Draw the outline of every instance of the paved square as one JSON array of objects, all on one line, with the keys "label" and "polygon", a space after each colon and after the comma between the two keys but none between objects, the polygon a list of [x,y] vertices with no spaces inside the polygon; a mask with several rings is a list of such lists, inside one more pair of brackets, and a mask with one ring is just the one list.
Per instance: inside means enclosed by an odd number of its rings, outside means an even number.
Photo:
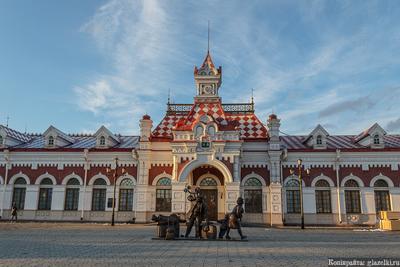
[{"label": "paved square", "polygon": [[[346,229],[284,229],[244,228],[244,232],[249,238],[249,242],[182,241],[167,241],[151,240],[155,235],[157,227],[150,225],[118,225],[114,227],[101,224],[92,224],[20,223],[16,224],[0,223],[0,266],[157,266],[298,266],[327,266],[329,257],[381,257],[394,258],[399,257],[400,239],[400,232],[365,231]],[[235,230],[232,236],[238,237]]]}]

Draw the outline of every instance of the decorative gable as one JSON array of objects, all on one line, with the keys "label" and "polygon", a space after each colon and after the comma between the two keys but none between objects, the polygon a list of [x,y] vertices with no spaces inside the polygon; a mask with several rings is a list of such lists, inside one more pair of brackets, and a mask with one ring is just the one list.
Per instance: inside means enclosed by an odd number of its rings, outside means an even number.
[{"label": "decorative gable", "polygon": [[75,139],[59,130],[53,126],[50,126],[43,134],[43,135],[45,142],[45,147],[50,148],[62,147],[73,144],[75,141]]},{"label": "decorative gable", "polygon": [[101,126],[97,132],[95,133],[96,141],[96,147],[99,148],[107,148],[112,147],[120,143],[120,142],[119,138],[110,132],[105,126]]},{"label": "decorative gable", "polygon": [[372,125],[372,126],[361,133],[354,138],[354,141],[359,144],[365,147],[378,148],[384,148],[384,136],[387,134],[385,130],[377,123],[376,123]]},{"label": "decorative gable", "polygon": [[327,136],[329,136],[329,134],[319,123],[316,128],[309,134],[303,142],[304,143],[306,143],[308,147],[313,147],[313,149],[326,149],[327,147]]}]

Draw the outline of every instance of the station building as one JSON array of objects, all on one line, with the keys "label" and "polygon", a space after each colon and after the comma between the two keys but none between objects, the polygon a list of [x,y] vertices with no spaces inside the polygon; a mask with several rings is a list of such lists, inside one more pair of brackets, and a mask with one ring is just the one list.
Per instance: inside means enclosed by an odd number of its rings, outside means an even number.
[{"label": "station building", "polygon": [[[94,134],[67,134],[51,125],[43,134],[28,134],[0,125],[0,203],[2,219],[9,219],[13,202],[18,208],[19,219],[57,221],[110,221],[115,191],[115,219],[120,222],[128,222],[135,218],[136,222],[148,222],[153,214],[186,213],[190,206],[183,189],[188,185],[201,187],[208,206],[210,220],[221,218],[234,207],[239,196],[245,199],[244,222],[269,225],[296,224],[300,223],[301,199],[303,203],[306,225],[338,225],[355,224],[374,225],[377,221],[377,212],[381,210],[400,211],[400,135],[389,134],[376,123],[362,133],[351,135],[334,135],[328,132],[320,125],[307,135],[281,135],[280,128],[281,120],[273,113],[267,118],[257,118],[252,100],[248,103],[224,103],[219,95],[222,78],[222,67],[216,68],[208,51],[202,66],[193,68],[196,92],[193,103],[187,104],[167,104],[165,116],[156,125],[149,115],[144,115],[140,122],[140,136],[116,135],[103,126]],[[299,171],[298,159],[303,160]]]}]

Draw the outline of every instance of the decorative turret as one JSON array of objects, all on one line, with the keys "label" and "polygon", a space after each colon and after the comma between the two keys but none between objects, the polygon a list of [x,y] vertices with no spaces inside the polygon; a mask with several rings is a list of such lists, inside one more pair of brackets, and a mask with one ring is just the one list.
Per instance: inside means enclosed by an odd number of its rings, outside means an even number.
[{"label": "decorative turret", "polygon": [[273,114],[271,114],[268,119],[267,123],[269,138],[270,138],[269,142],[270,144],[270,149],[275,149],[279,150],[280,148],[279,143],[280,145],[279,135],[280,119],[278,119],[277,115]]},{"label": "decorative turret", "polygon": [[140,121],[140,137],[141,141],[149,141],[149,139],[151,135],[151,131],[153,124],[152,126],[153,121],[152,121],[150,116],[146,114],[147,115],[144,115]]},{"label": "decorative turret", "polygon": [[213,62],[209,51],[207,51],[206,57],[203,63],[200,68],[194,67],[194,77],[196,85],[197,91],[197,97],[218,97],[218,90],[222,82],[222,67],[220,66],[216,69]]}]

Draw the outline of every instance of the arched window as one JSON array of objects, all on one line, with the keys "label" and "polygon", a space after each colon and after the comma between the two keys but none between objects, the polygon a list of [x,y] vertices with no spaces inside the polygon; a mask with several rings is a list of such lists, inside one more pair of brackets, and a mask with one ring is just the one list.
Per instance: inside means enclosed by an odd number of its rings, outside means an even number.
[{"label": "arched window", "polygon": [[329,183],[325,180],[321,179],[316,182],[315,186],[315,190],[316,208],[317,213],[331,213],[331,194],[330,187]]},{"label": "arched window", "polygon": [[379,145],[380,143],[380,139],[378,134],[376,134],[375,136],[374,134],[373,142],[375,145]]},{"label": "arched window", "polygon": [[196,125],[195,136],[197,138],[203,135],[203,127],[201,125],[198,125],[197,127]]},{"label": "arched window", "polygon": [[159,179],[156,186],[156,211],[163,212],[170,212],[172,207],[172,199],[171,180],[166,177],[162,177],[164,178]]},{"label": "arched window", "polygon": [[317,145],[322,145],[322,136],[320,135],[318,135],[316,141]]},{"label": "arched window", "polygon": [[2,138],[4,137],[0,135],[0,146],[3,145],[4,139]]},{"label": "arched window", "polygon": [[209,126],[208,129],[208,133],[210,136],[214,136],[216,131],[214,126]]},{"label": "arched window", "polygon": [[296,179],[291,179],[285,184],[286,190],[286,195],[287,213],[300,213],[300,192],[299,188],[300,184],[298,180]]},{"label": "arched window", "polygon": [[350,179],[346,181],[344,185],[346,187],[351,187],[358,188],[359,186],[357,182],[358,181],[352,180],[354,179]]},{"label": "arched window", "polygon": [[98,178],[94,181],[93,185],[96,186],[105,186],[107,185],[106,181],[102,178]]},{"label": "arched window", "polygon": [[218,185],[216,181],[214,181],[216,180],[210,177],[209,177],[202,179],[202,181],[200,182],[200,186],[216,186]]},{"label": "arched window", "polygon": [[388,189],[388,184],[385,180],[381,179],[378,179],[374,184],[375,205],[377,213],[381,211],[389,211],[391,210],[390,199],[390,194]]},{"label": "arched window", "polygon": [[252,177],[248,179],[247,179],[244,185],[245,186],[250,187],[252,186],[261,187],[262,185],[261,181],[258,178]]},{"label": "arched window", "polygon": [[171,186],[171,180],[169,179],[170,178],[164,177],[160,179],[159,179],[157,183],[157,186]]},{"label": "arched window", "polygon": [[120,185],[119,196],[119,206],[118,210],[121,211],[132,211],[133,209],[133,205],[134,183],[130,178],[126,178],[121,181]]},{"label": "arched window", "polygon": [[80,187],[79,189],[80,184],[79,180],[76,178],[72,178],[70,179],[69,179],[66,185],[65,204],[64,209],[72,211],[73,210],[78,210],[79,197],[79,193]]},{"label": "arched window", "polygon": [[40,182],[39,197],[38,206],[38,210],[51,210],[52,194],[52,189],[53,183],[51,179],[49,178],[45,178]]},{"label": "arched window", "polygon": [[94,181],[93,185],[92,198],[92,210],[95,211],[105,211],[106,201],[106,188],[107,184],[105,180],[102,178],[98,178]]},{"label": "arched window", "polygon": [[48,146],[50,147],[54,146],[54,137],[53,136],[49,136],[48,141]]},{"label": "arched window", "polygon": [[355,214],[361,213],[361,206],[360,195],[359,186],[357,182],[353,179],[349,179],[349,180],[345,182],[344,187],[345,185],[345,197],[346,209],[346,213],[357,213]]},{"label": "arched window", "polygon": [[245,203],[244,207],[246,213],[262,213],[262,184],[261,182],[258,178],[252,177],[248,179],[247,179],[244,184],[244,199]]},{"label": "arched window", "polygon": [[105,146],[106,144],[106,138],[103,136],[101,136],[99,142],[100,146]]},{"label": "arched window", "polygon": [[26,193],[26,184],[27,184],[25,179],[21,177],[20,177],[15,180],[14,185],[13,192],[12,205],[15,205],[18,210],[23,210],[24,208],[25,199]]}]

